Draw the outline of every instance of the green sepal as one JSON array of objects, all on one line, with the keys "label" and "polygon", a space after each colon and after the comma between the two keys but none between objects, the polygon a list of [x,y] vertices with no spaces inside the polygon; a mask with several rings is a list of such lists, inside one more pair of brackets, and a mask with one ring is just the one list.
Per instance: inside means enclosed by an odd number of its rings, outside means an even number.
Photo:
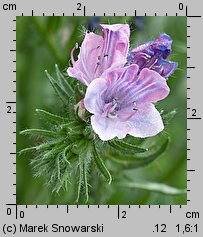
[{"label": "green sepal", "polygon": [[132,153],[130,154],[139,153],[145,152],[148,150],[137,146],[136,145],[125,142],[122,140],[112,140],[107,143],[112,147],[117,150],[122,150],[124,154],[125,153]]},{"label": "green sepal", "polygon": [[136,153],[133,157],[132,155],[130,156],[126,154],[121,154],[117,152],[111,153],[109,155],[109,159],[110,159],[122,165],[123,168],[128,169],[132,169],[141,167],[145,166],[149,164],[155,160],[162,154],[164,153],[169,143],[170,139],[168,136],[167,138],[163,139],[159,139],[162,141],[156,142],[159,144],[156,144],[150,147],[147,152],[141,153]]}]

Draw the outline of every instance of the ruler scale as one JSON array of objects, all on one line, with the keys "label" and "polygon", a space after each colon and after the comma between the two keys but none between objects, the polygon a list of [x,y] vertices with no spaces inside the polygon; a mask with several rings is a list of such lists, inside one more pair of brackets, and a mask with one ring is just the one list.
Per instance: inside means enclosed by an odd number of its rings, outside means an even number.
[{"label": "ruler scale", "polygon": [[[148,234],[159,236],[178,236],[182,235],[193,236],[201,236],[203,232],[200,222],[203,209],[201,201],[202,191],[199,187],[203,178],[201,150],[201,144],[202,118],[203,110],[201,107],[201,89],[203,85],[202,79],[201,50],[201,42],[203,42],[203,36],[201,30],[203,26],[201,7],[201,2],[199,4],[191,1],[171,1],[163,5],[163,1],[156,0],[150,3],[129,1],[121,2],[111,2],[104,0],[102,2],[94,1],[63,1],[47,4],[38,0],[28,4],[26,1],[21,0],[13,2],[2,1],[0,5],[1,21],[3,23],[1,36],[4,43],[1,42],[1,62],[3,74],[6,80],[1,79],[1,113],[2,115],[1,130],[5,145],[2,149],[2,162],[0,170],[1,176],[1,198],[0,211],[1,215],[0,236],[28,236],[31,232],[35,232],[37,236],[55,236],[56,233],[66,237],[69,234],[79,236],[83,236],[83,231],[73,231],[79,226],[89,226],[89,234],[101,233],[105,236],[111,234],[122,236],[127,233],[135,235]],[[187,205],[87,205],[83,206],[77,205],[16,205],[16,101],[16,16],[102,16],[187,16],[187,22],[187,131]],[[30,229],[30,233],[24,233],[20,232],[20,226],[22,223],[32,226],[41,224],[41,228]]]}]

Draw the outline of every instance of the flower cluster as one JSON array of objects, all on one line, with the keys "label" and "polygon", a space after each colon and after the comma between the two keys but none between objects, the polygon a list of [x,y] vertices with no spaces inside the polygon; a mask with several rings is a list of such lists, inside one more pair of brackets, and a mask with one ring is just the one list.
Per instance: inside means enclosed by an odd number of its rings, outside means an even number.
[{"label": "flower cluster", "polygon": [[76,44],[71,53],[71,59],[73,66],[67,69],[68,75],[75,78],[87,86],[85,97],[82,103],[86,110],[92,114],[91,119],[91,123],[93,130],[97,133],[101,140],[107,141],[116,137],[120,139],[124,138],[128,134],[133,136],[142,138],[156,135],[163,130],[164,126],[161,116],[157,109],[155,108],[154,103],[163,99],[168,96],[170,90],[167,84],[166,80],[174,71],[177,67],[177,63],[166,60],[171,52],[171,48],[172,40],[167,34],[163,33],[153,41],[148,42],[129,51],[129,44],[130,30],[128,24],[121,24],[107,25],[101,24],[103,32],[103,36],[91,32],[86,34],[81,46],[77,61],[74,60],[74,50],[79,47]]}]

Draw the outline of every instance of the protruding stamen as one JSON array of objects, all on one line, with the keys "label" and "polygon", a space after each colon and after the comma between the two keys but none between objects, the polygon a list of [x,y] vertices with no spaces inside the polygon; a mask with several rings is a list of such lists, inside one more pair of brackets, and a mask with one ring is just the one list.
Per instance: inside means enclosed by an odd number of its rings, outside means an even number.
[{"label": "protruding stamen", "polygon": [[118,99],[117,98],[113,98],[112,105],[118,104]]},{"label": "protruding stamen", "polygon": [[137,105],[135,101],[133,103],[134,108],[133,106],[133,111],[137,111],[139,109],[136,107]]},{"label": "protruding stamen", "polygon": [[113,101],[109,103],[104,105],[104,113],[103,115],[109,118],[113,118],[117,117],[117,113],[116,108],[118,104],[118,103],[117,99],[113,99]]},{"label": "protruding stamen", "polygon": [[75,62],[74,57],[74,53],[75,49],[78,49],[79,47],[77,42],[74,47],[71,51],[71,61],[74,67]]},{"label": "protruding stamen", "polygon": [[155,67],[156,62],[157,64],[158,59],[156,58],[154,62],[150,65],[149,66],[148,68],[151,69],[154,65]]}]

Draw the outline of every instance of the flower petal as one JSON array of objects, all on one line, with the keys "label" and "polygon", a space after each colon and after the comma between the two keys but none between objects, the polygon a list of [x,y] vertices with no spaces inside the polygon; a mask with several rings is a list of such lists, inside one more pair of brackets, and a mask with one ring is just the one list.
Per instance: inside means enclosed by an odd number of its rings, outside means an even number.
[{"label": "flower petal", "polygon": [[107,83],[106,79],[102,78],[97,78],[91,82],[86,91],[86,94],[84,99],[84,103],[85,107],[89,112],[94,113],[101,113],[102,115],[104,104],[104,100],[102,97],[104,91],[106,91],[107,87]]},{"label": "flower petal", "polygon": [[159,53],[161,54],[163,59],[165,59],[169,56],[171,52],[171,48],[172,40],[170,36],[164,33],[162,33],[153,41],[152,45],[152,49],[155,53]]},{"label": "flower petal", "polygon": [[116,119],[111,119],[106,117],[102,117],[101,115],[96,114],[91,117],[91,123],[93,130],[97,133],[101,140],[105,141],[110,140],[116,137],[120,138],[118,139],[124,139],[127,134],[126,128],[126,124]]},{"label": "flower petal", "polygon": [[129,93],[129,88],[133,88],[134,86],[134,81],[136,80],[139,69],[138,65],[134,64],[126,67],[114,69],[110,71],[107,72],[105,76],[108,78],[108,97],[112,97],[113,96],[118,98],[122,96],[119,95],[124,94],[122,95]]},{"label": "flower petal", "polygon": [[102,76],[103,72],[104,74],[107,69],[112,69],[112,68],[124,66],[129,47],[129,42],[130,30],[128,24],[117,24],[113,25],[100,25],[103,29],[104,33],[104,38],[91,32],[92,33],[86,33],[85,37],[81,46],[79,55],[78,56],[78,60],[75,62],[72,56],[73,67],[69,67],[67,71],[68,75],[76,78],[86,85],[90,85],[91,81]]},{"label": "flower petal", "polygon": [[127,122],[129,130],[128,133],[133,136],[142,138],[147,137],[154,136],[156,135],[164,129],[164,125],[163,124],[162,119],[158,111],[153,104],[149,103],[146,103],[138,107],[138,109],[136,112]]},{"label": "flower petal", "polygon": [[157,72],[144,68],[140,73],[133,83],[133,88],[131,85],[131,90],[123,96],[123,100],[134,101],[138,104],[142,104],[146,102],[156,102],[163,99],[169,95],[170,90],[167,84],[165,79],[158,74]]},{"label": "flower petal", "polygon": [[119,32],[119,31],[124,34],[128,34],[128,35],[130,34],[129,29],[129,25],[127,24],[100,24],[101,26],[104,30],[108,30],[114,32]]},{"label": "flower petal", "polygon": [[178,67],[178,63],[167,60],[161,59],[159,59],[156,64],[152,67],[152,71],[153,70],[157,72],[163,77],[167,79],[176,69]]},{"label": "flower petal", "polygon": [[106,74],[106,78],[108,78],[108,89],[107,98],[111,98],[113,97],[119,99],[122,106],[127,106],[135,102],[138,104],[148,102],[156,102],[163,99],[168,95],[170,90],[166,82],[165,78],[161,77],[156,71],[150,70],[146,68],[141,71],[139,75],[137,75],[139,67],[135,64],[131,65],[121,69],[114,69]]},{"label": "flower petal", "polygon": [[154,136],[161,132],[164,128],[164,127],[161,116],[153,104],[149,103],[147,103],[140,106],[139,105],[138,110],[133,114],[135,115],[130,117],[127,121],[123,121],[123,120],[119,118],[112,118],[114,119],[109,118],[100,116],[102,115],[96,114],[91,117],[91,123],[94,131],[99,135],[100,139],[104,141],[110,140],[116,137],[120,138],[118,139],[123,139],[128,134],[129,134],[135,137],[145,138],[146,137]]},{"label": "flower petal", "polygon": [[67,71],[69,76],[74,77],[81,81],[83,83],[87,85],[95,78],[95,72],[99,55],[100,55],[101,48],[103,44],[103,40],[102,36],[97,35],[91,32],[90,33],[86,33],[85,37],[80,48],[80,52],[78,56],[78,60],[74,63],[72,59],[73,67],[69,67]]},{"label": "flower petal", "polygon": [[103,46],[101,50],[101,55],[100,65],[98,68],[96,76],[98,77],[102,75],[107,69],[122,66],[126,63],[127,59],[126,58],[128,53],[129,45],[130,30],[128,24],[117,24],[109,25],[101,24],[104,34],[104,42]]}]

